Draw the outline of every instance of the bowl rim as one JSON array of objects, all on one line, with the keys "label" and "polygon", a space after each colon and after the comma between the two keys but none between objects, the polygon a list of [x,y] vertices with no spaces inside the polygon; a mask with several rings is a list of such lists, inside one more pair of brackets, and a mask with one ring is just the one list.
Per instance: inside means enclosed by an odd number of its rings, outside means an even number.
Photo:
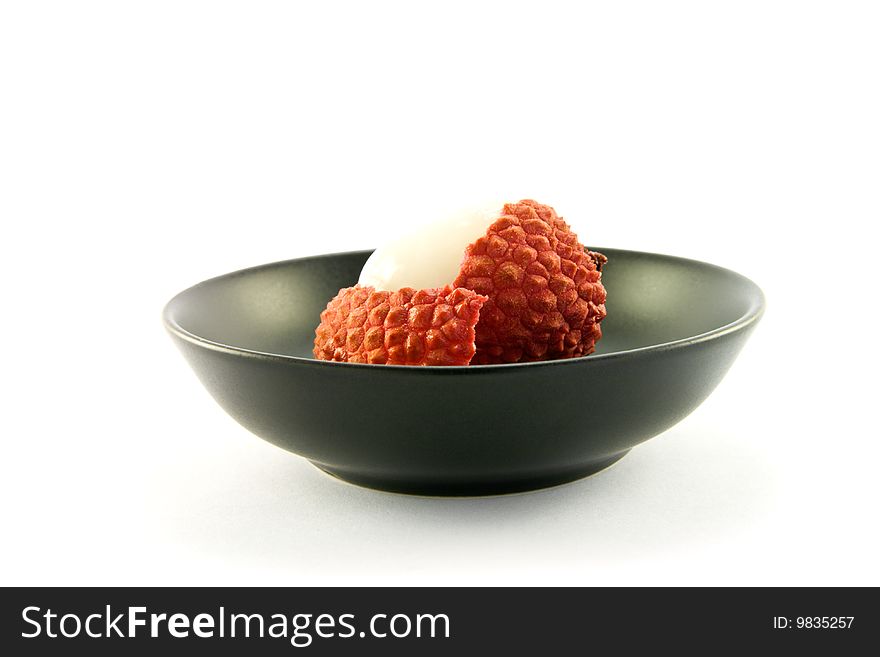
[{"label": "bowl rim", "polygon": [[243,275],[264,269],[280,267],[296,262],[355,255],[369,255],[374,249],[335,252],[289,259],[267,263],[238,270],[210,278],[184,289],[167,302],[162,311],[162,318],[165,328],[173,335],[196,346],[223,353],[262,360],[286,362],[315,367],[337,367],[358,369],[440,373],[488,372],[503,369],[512,369],[558,366],[613,360],[621,358],[680,349],[717,339],[729,334],[745,330],[758,322],[763,315],[766,307],[766,298],[760,287],[750,279],[730,269],[695,259],[659,253],[607,247],[586,247],[604,253],[624,253],[675,261],[681,264],[713,269],[739,279],[751,290],[751,303],[745,313],[733,321],[721,326],[693,336],[636,348],[564,359],[515,363],[443,366],[382,365],[328,361],[250,349],[207,339],[184,329],[173,317],[174,306],[190,291],[218,280]]}]

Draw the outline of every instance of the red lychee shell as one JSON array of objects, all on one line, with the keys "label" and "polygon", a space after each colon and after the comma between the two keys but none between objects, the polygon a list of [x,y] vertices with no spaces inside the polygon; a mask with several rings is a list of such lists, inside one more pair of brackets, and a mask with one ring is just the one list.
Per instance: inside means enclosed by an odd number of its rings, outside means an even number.
[{"label": "red lychee shell", "polygon": [[342,289],[321,314],[321,322],[317,328],[313,353],[317,359],[359,363],[403,365],[468,365],[475,352],[475,329],[486,297],[467,289],[440,288],[419,290],[404,288],[396,292],[377,291],[372,286],[356,286]]},{"label": "red lychee shell", "polygon": [[606,292],[601,282],[600,268],[606,259],[600,254],[587,251],[567,224],[551,207],[530,200],[505,205],[502,214],[476,242],[468,246],[454,287],[468,289],[487,297],[476,331],[476,352],[472,364],[505,363],[575,357],[592,353],[601,335],[599,323],[606,315]]}]

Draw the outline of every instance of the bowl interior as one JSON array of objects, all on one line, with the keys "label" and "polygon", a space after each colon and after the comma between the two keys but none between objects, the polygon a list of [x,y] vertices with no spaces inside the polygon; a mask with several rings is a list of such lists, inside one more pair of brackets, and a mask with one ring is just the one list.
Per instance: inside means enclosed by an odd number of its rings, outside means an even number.
[{"label": "bowl interior", "polygon": [[[181,293],[170,302],[166,311],[167,320],[194,336],[232,347],[273,354],[311,358],[314,333],[321,311],[340,288],[354,284],[370,251],[319,256],[265,265],[208,280]],[[757,310],[762,302],[761,292],[751,281],[731,271],[701,262],[668,256],[612,249],[597,248],[609,257],[602,279],[608,291],[608,315],[602,324],[604,338],[597,345],[596,354],[605,354],[686,339],[726,326]]]}]

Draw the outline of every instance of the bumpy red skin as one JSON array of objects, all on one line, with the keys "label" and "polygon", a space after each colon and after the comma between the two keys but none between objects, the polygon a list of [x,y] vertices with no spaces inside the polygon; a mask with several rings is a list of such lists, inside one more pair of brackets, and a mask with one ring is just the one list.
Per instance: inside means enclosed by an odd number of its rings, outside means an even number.
[{"label": "bumpy red skin", "polygon": [[445,288],[418,290],[404,288],[396,292],[378,291],[369,286],[355,286],[342,289],[321,314],[321,324],[317,327],[313,353],[317,359],[347,362],[400,365],[468,365],[475,352],[475,329],[486,297],[466,289]]},{"label": "bumpy red skin", "polygon": [[485,235],[467,248],[460,272],[452,285],[472,290],[488,297],[476,328],[476,352],[472,364],[506,363],[576,357],[592,353],[601,335],[599,323],[606,315],[606,292],[600,280],[600,269],[606,257],[586,250],[566,223],[551,207],[529,200],[504,205],[501,217],[492,224]]}]

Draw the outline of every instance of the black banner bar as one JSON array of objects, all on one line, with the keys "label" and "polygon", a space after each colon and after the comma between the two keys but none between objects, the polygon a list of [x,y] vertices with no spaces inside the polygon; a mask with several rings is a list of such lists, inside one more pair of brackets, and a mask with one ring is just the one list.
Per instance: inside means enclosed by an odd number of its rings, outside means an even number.
[{"label": "black banner bar", "polygon": [[573,651],[584,653],[604,646],[629,655],[649,644],[672,653],[713,654],[717,649],[825,651],[829,654],[855,654],[846,651],[876,643],[880,608],[873,589],[810,588],[776,589],[503,588],[499,589],[411,588],[9,588],[2,590],[2,648],[5,655],[62,654],[81,650],[90,655],[151,654],[284,654],[341,655],[347,654],[436,655],[486,650],[490,654],[550,654]]}]

